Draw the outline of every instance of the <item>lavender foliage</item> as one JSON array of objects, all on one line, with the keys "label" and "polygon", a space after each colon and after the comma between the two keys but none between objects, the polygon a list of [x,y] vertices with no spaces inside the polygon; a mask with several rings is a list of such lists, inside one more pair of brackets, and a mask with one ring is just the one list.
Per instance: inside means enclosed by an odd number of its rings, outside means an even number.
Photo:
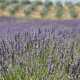
[{"label": "lavender foliage", "polygon": [[[62,22],[61,22],[57,24],[48,21],[39,23],[34,23],[34,21],[30,23],[18,23],[18,22],[14,24],[13,23],[7,24],[9,23],[4,22],[4,24],[0,25],[0,31],[1,31],[0,38],[0,74],[2,75],[11,71],[14,69],[15,65],[19,66],[23,69],[25,70],[27,76],[31,77],[35,75],[36,77],[36,79],[35,80],[39,79],[37,80],[56,80],[54,79],[61,80],[79,80],[80,78],[80,25],[76,26],[76,30],[75,27],[71,25],[73,24],[67,25],[66,24],[67,21],[63,21],[63,25]],[[6,27],[3,31],[2,27]],[[2,29],[2,32],[1,30]]]}]

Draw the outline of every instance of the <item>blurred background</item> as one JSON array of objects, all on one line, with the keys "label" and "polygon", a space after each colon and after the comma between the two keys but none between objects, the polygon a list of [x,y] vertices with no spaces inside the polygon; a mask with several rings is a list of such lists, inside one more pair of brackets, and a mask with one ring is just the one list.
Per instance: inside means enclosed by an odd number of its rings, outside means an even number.
[{"label": "blurred background", "polygon": [[33,19],[31,18],[40,19],[75,19],[73,18],[78,19],[80,19],[80,0],[0,0],[0,16],[11,16],[20,18],[24,18]]}]

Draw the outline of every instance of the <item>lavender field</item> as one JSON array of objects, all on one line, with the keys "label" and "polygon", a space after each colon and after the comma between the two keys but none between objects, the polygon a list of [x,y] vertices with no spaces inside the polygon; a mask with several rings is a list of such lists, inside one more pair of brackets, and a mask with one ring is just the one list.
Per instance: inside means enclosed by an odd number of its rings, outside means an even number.
[{"label": "lavender field", "polygon": [[63,21],[55,20],[57,21],[51,20],[18,20],[14,18],[0,18],[0,80],[80,80],[80,20],[67,20]]}]

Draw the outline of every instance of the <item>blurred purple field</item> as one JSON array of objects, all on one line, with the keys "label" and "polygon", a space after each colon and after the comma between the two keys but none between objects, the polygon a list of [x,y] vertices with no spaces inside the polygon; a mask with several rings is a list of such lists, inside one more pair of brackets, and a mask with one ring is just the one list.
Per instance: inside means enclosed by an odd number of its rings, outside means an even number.
[{"label": "blurred purple field", "polygon": [[34,30],[35,31],[36,29],[36,33],[39,28],[42,30],[46,29],[46,28],[50,30],[52,30],[52,28],[55,28],[56,31],[61,30],[68,29],[66,30],[71,31],[73,28],[76,32],[76,30],[79,31],[80,31],[80,20],[21,20],[11,17],[13,18],[7,18],[9,17],[4,18],[6,17],[1,17],[0,20],[0,35],[4,35],[7,36],[4,34],[8,33],[13,34],[17,32],[23,32],[27,31],[28,32],[32,32]]}]

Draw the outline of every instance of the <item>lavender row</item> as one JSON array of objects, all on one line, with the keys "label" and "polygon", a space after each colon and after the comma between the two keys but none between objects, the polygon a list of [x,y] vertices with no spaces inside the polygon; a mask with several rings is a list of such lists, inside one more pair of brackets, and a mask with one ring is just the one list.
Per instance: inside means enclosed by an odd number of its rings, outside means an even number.
[{"label": "lavender row", "polygon": [[[61,80],[66,78],[68,80],[79,80],[80,78],[79,76],[80,72],[80,27],[79,25],[74,27],[63,25],[42,25],[38,25],[39,27],[35,26],[37,25],[31,25],[34,27],[28,26],[21,24],[17,30],[16,31],[17,26],[16,24],[13,28],[11,25],[11,28],[5,28],[7,29],[3,31],[5,32],[0,32],[1,33],[0,36],[0,73],[3,74],[10,72],[8,71],[13,71],[13,67],[16,65],[24,68],[25,71],[27,75],[34,76],[35,73],[36,75],[36,76],[42,80],[45,80],[47,76],[47,80],[51,80],[50,76],[53,75],[53,79],[55,79],[55,77],[54,76],[58,74],[57,78],[58,77]],[[44,72],[43,72],[41,76],[38,75],[39,70],[42,71],[44,70]],[[6,32],[7,31],[9,32]]]}]

